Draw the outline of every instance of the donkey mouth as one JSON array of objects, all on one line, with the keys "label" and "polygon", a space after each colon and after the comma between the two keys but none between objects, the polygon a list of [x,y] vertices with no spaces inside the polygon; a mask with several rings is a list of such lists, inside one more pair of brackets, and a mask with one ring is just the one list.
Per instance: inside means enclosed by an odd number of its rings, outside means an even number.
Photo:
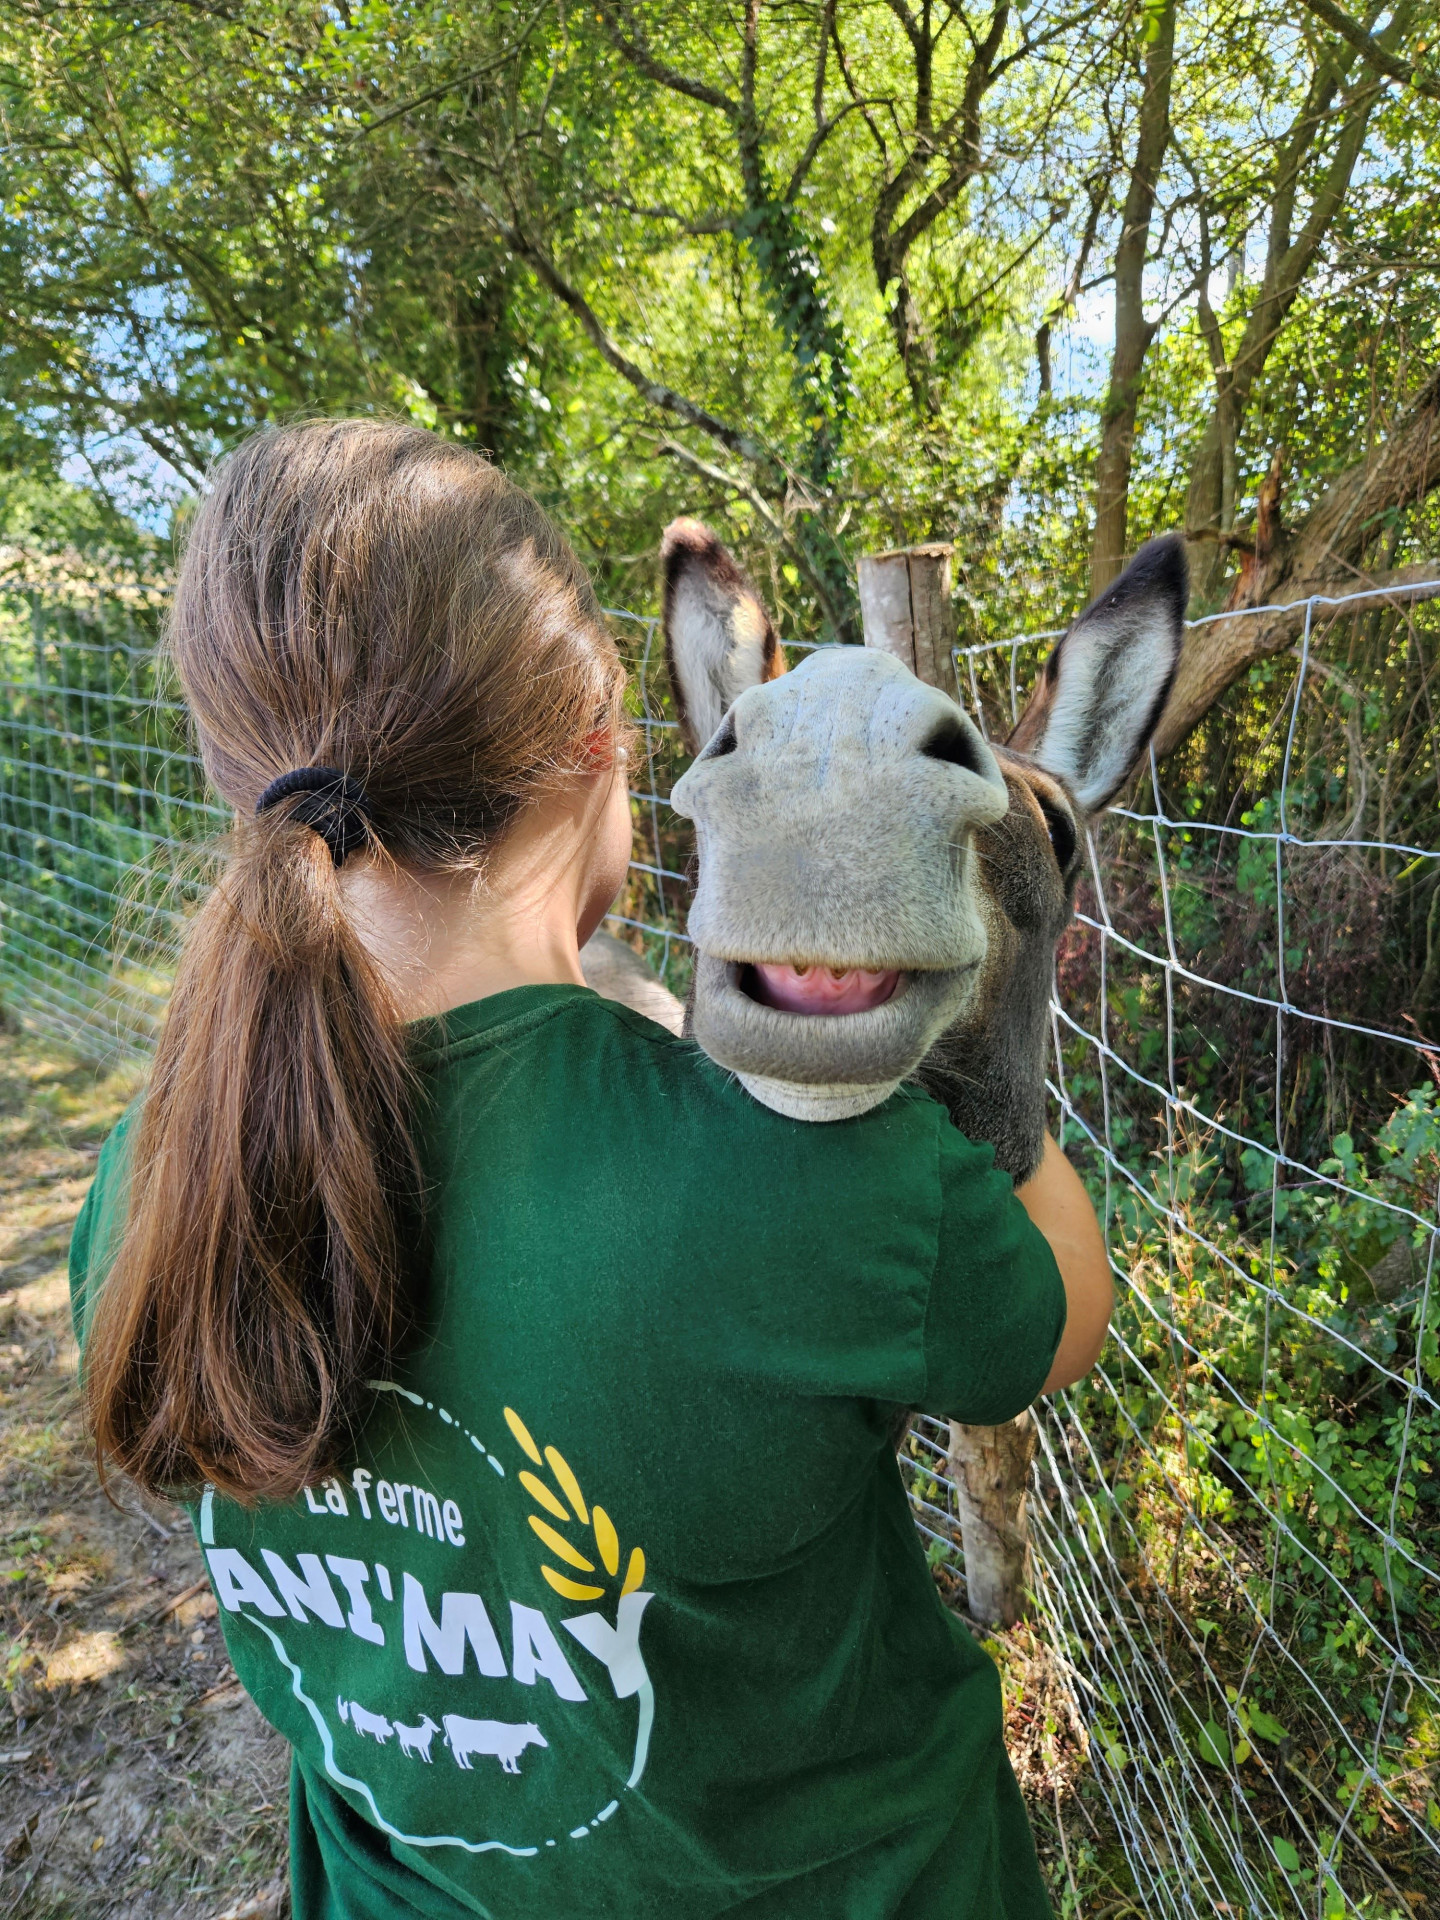
[{"label": "donkey mouth", "polygon": [[697,948],[689,1028],[698,1045],[720,1066],[729,1070],[759,1102],[794,1120],[848,1119],[885,1100],[918,1065],[935,1039],[973,1003],[984,947],[981,939],[973,956],[951,969],[870,970],[726,960]]},{"label": "donkey mouth", "polygon": [[812,1016],[837,1016],[869,1012],[894,998],[903,976],[898,969],[876,971],[803,962],[784,964],[756,962],[740,971],[739,989],[760,1004],[782,1012]]}]

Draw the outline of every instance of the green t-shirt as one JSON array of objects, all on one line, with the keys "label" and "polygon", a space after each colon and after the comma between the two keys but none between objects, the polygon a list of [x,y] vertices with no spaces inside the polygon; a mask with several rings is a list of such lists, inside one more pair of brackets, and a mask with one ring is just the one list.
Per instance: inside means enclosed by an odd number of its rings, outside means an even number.
[{"label": "green t-shirt", "polygon": [[[661,1920],[829,1920],[1027,1920],[1049,1913],[1022,1804],[1003,1749],[998,1673],[933,1590],[889,1439],[897,1406],[993,1424],[1026,1407],[1042,1385],[1064,1324],[1064,1295],[1051,1253],[985,1149],[966,1142],[931,1098],[907,1088],[856,1120],[813,1126],[769,1113],[689,1044],[580,987],[544,986],[499,993],[417,1030],[430,1209],[416,1335],[379,1384],[352,1462],[291,1505],[248,1511],[207,1493],[194,1511],[237,1675],[296,1752],[291,1823],[296,1919]],[[108,1144],[72,1246],[77,1328],[113,1253],[125,1189],[124,1121]]]}]

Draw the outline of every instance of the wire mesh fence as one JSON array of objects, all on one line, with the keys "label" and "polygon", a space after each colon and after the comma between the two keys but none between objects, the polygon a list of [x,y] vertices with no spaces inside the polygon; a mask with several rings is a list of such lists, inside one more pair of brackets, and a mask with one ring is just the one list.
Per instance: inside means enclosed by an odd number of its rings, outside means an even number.
[{"label": "wire mesh fence", "polygon": [[33,591],[0,596],[0,991],[11,1010],[98,1055],[143,1055],[152,1043],[163,1011],[186,908],[202,884],[195,851],[224,827],[228,814],[206,790],[202,768],[187,746],[183,709],[156,658],[157,596],[80,589],[55,598]]},{"label": "wire mesh fence", "polygon": [[[1091,1380],[1047,1406],[1031,1503],[1038,1599],[1050,1642],[1070,1664],[1094,1765],[1147,1909],[1165,1914],[1406,1912],[1440,1892],[1440,1812],[1435,1801],[1437,1455],[1435,1234],[1440,1056],[1425,1044],[1412,1007],[1435,1009],[1429,955],[1413,954],[1416,910],[1432,941],[1436,917],[1435,738],[1426,703],[1437,626],[1428,607],[1351,615],[1343,602],[1309,602],[1295,652],[1255,672],[1209,717],[1202,737],[1091,836],[1089,881],[1058,968],[1051,1089],[1064,1143],[1102,1194],[1120,1301],[1112,1342]],[[1002,738],[1050,634],[968,650],[963,659],[975,707]],[[1417,728],[1403,719],[1418,696],[1426,717]]]},{"label": "wire mesh fence", "polygon": [[[1427,605],[1376,607],[1312,604],[1296,649],[1249,672],[1185,746],[1094,831],[1076,922],[1060,953],[1052,1015],[1054,1124],[1102,1207],[1119,1297],[1112,1340],[1092,1377],[1044,1406],[1029,1499],[1036,1633],[1056,1691],[1029,1722],[1028,1786],[1058,1793],[1089,1766],[1146,1914],[1409,1916],[1440,1897],[1440,1585],[1440,1352],[1440,1282],[1435,1259],[1440,1172],[1440,1053],[1424,1039],[1440,1007],[1440,789],[1428,690],[1440,619]],[[95,1052],[144,1052],[152,1040],[186,909],[205,879],[195,848],[222,824],[154,656],[152,609],[12,599],[0,635],[0,990],[12,1011]],[[633,794],[636,858],[611,923],[683,994],[689,829],[665,801],[683,762],[654,621],[616,613],[647,754]],[[963,1594],[963,1555],[944,1424],[918,1419],[901,1458],[937,1579]],[[993,738],[1005,737],[1052,634],[960,649],[972,709]]]}]

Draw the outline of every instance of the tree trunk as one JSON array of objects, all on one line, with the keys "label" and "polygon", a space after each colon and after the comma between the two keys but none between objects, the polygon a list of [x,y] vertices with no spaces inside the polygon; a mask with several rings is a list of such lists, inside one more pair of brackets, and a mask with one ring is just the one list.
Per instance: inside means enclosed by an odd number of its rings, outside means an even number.
[{"label": "tree trunk", "polygon": [[1022,1616],[1028,1583],[1029,1541],[1025,1508],[1029,1469],[1039,1443],[1032,1415],[1027,1412],[997,1428],[967,1427],[951,1422],[949,1462],[960,1508],[968,1610],[973,1618],[988,1625],[1010,1626]]},{"label": "tree trunk", "polygon": [[509,325],[509,283],[504,263],[496,259],[473,289],[457,285],[455,323],[461,405],[457,418],[474,431],[476,448],[493,456],[503,456],[514,417],[514,386],[506,374],[516,346]]},{"label": "tree trunk", "polygon": [[1139,130],[1115,260],[1115,330],[1109,386],[1102,414],[1102,438],[1095,476],[1095,517],[1090,570],[1091,598],[1102,592],[1122,569],[1127,548],[1128,495],[1137,411],[1146,357],[1156,326],[1144,317],[1143,276],[1159,172],[1170,137],[1170,102],[1173,73],[1176,0],[1168,0],[1154,21],[1154,36],[1147,45]]},{"label": "tree trunk", "polygon": [[[1239,434],[1252,392],[1324,240],[1344,202],[1381,89],[1368,73],[1358,80],[1336,109],[1335,100],[1355,56],[1342,45],[1320,57],[1306,99],[1292,124],[1282,152],[1271,209],[1264,277],[1227,374],[1228,423],[1218,397],[1192,464],[1187,493],[1184,526],[1191,539],[1192,594],[1200,606],[1214,605],[1223,582],[1228,550],[1212,536],[1223,531],[1226,449]],[[1308,211],[1299,233],[1292,238],[1292,220],[1305,162],[1339,119],[1333,154],[1310,192]],[[1413,8],[1398,6],[1381,39],[1392,45],[1404,36]]]}]

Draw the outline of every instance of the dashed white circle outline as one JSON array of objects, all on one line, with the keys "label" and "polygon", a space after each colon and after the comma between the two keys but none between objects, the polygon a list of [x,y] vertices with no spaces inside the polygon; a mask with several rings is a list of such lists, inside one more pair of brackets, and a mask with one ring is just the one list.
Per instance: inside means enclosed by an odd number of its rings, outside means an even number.
[{"label": "dashed white circle outline", "polygon": [[[292,1695],[305,1707],[321,1738],[327,1775],[338,1784],[363,1796],[379,1829],[400,1843],[419,1848],[456,1846],[473,1855],[497,1849],[519,1859],[537,1856],[541,1845],[515,1846],[500,1840],[468,1841],[458,1836],[417,1836],[404,1833],[383,1817],[370,1784],[343,1771],[336,1760],[334,1737],[324,1713],[304,1690],[302,1670],[295,1664],[277,1633],[262,1618],[238,1608],[236,1614],[263,1634],[290,1675]],[[374,1391],[397,1394],[417,1407],[438,1413],[443,1421],[461,1432],[502,1479],[507,1469],[482,1441],[447,1409],[392,1381],[371,1380],[364,1384]],[[646,1677],[637,1694],[639,1708],[634,1762],[624,1790],[635,1787],[645,1771],[654,1712],[653,1684]],[[202,1548],[214,1546],[213,1507],[214,1487],[207,1485],[202,1495],[198,1530]],[[572,1841],[584,1840],[619,1809],[620,1800],[616,1798],[565,1836]],[[556,1846],[555,1838],[545,1839],[543,1847]]]}]

